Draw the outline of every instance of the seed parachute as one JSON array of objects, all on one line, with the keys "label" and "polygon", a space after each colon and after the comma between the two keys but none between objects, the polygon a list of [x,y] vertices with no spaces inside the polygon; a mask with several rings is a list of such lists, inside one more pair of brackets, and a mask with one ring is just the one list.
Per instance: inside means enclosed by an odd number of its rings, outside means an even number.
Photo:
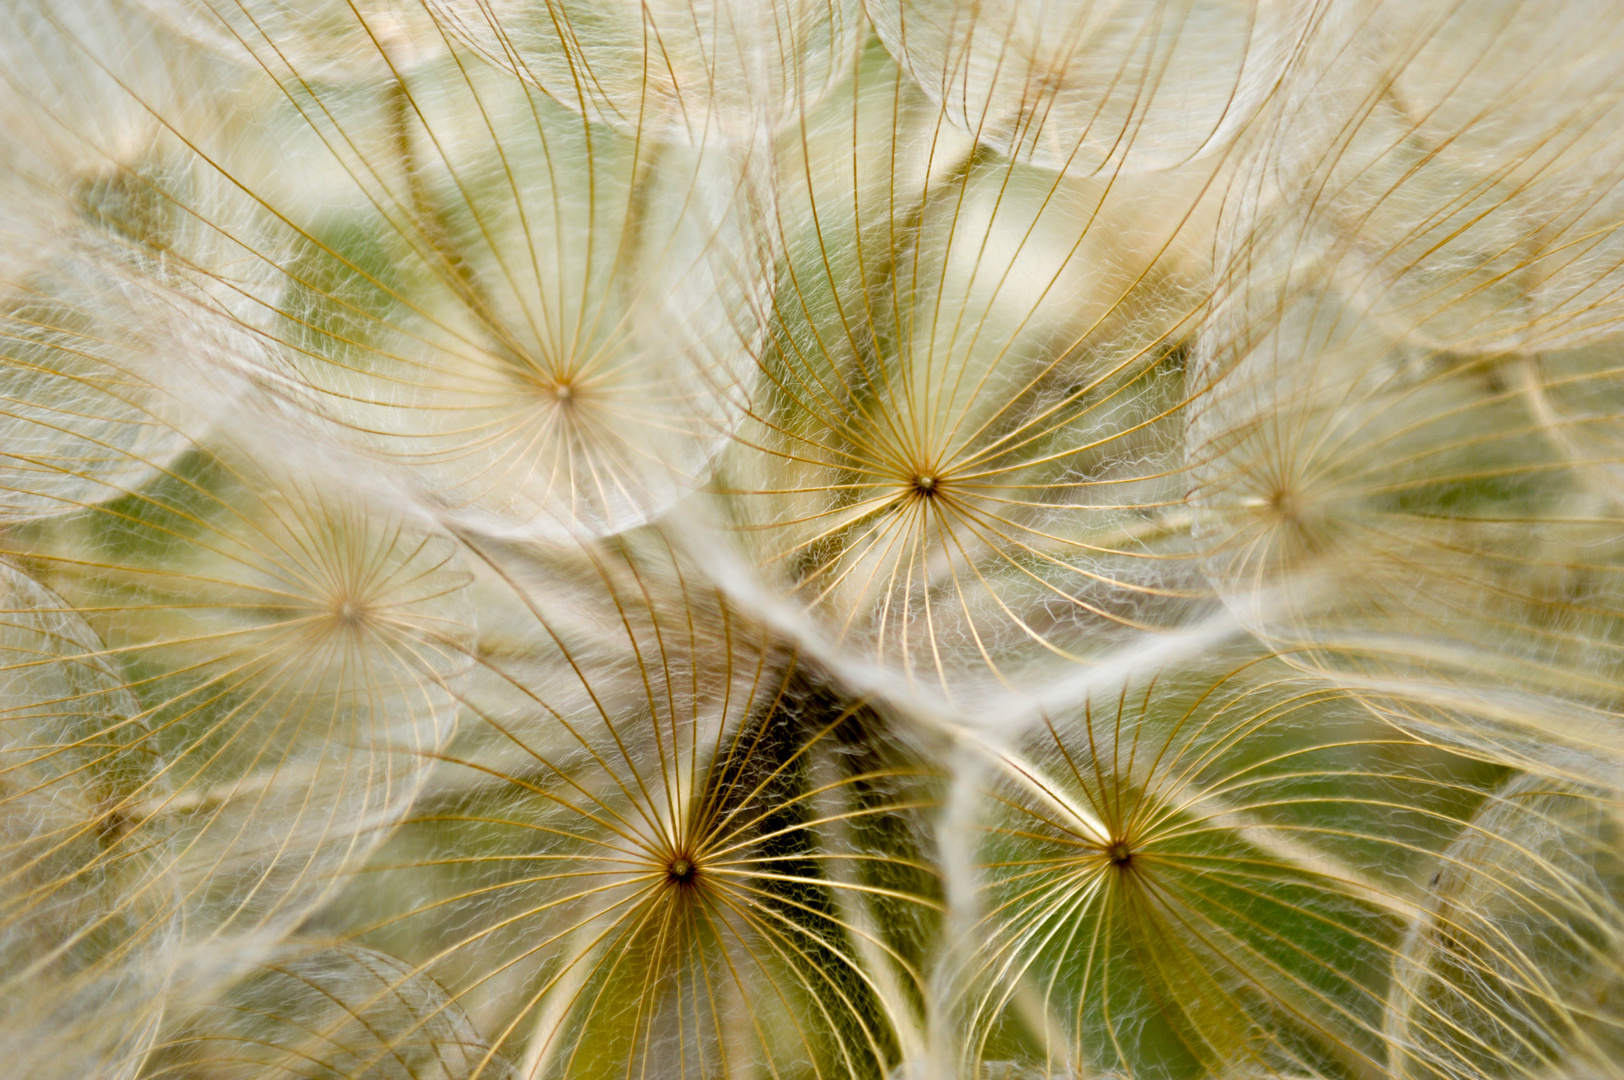
[{"label": "seed parachute", "polygon": [[56,1080],[1624,1080],[1624,6],[1594,0],[15,0],[0,8],[0,1043],[8,1075]]}]

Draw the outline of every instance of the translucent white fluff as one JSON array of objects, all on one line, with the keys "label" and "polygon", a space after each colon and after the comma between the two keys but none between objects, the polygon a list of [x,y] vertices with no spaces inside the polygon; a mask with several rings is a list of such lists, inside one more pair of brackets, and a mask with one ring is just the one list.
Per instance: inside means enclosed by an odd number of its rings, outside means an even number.
[{"label": "translucent white fluff", "polygon": [[1096,0],[980,0],[971,4],[945,0],[881,0],[868,6],[877,30],[889,50],[960,129],[1001,152],[1043,166],[1083,174],[1116,169],[1164,169],[1221,149],[1244,128],[1284,70],[1309,7],[1270,0],[1182,0],[1151,4]]},{"label": "translucent white fluff", "polygon": [[489,59],[571,107],[627,130],[679,132],[696,141],[712,141],[718,134],[752,139],[759,128],[775,129],[816,104],[848,62],[862,26],[862,5],[852,0],[551,0],[543,5],[504,0],[431,0],[430,6],[446,27]]}]

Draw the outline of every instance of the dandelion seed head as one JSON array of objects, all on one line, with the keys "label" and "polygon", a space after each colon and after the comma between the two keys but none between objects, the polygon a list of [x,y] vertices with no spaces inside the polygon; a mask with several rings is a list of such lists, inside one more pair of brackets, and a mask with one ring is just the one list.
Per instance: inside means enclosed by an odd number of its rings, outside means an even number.
[{"label": "dandelion seed head", "polygon": [[[555,652],[557,668],[526,667],[512,655],[491,658],[488,673],[530,706],[497,717],[477,682],[469,700],[473,719],[450,750],[437,794],[395,837],[383,859],[403,881],[436,864],[448,868],[428,893],[386,919],[378,935],[442,976],[456,995],[477,993],[507,970],[527,972],[491,1048],[532,1068],[568,1071],[586,1060],[608,1060],[618,1069],[679,1058],[692,1076],[725,1054],[784,1067],[807,1058],[806,1041],[771,1038],[778,1025],[835,1043],[836,1053],[855,1061],[883,1061],[892,1021],[860,1004],[881,993],[838,943],[849,926],[877,926],[867,899],[882,880],[899,919],[927,898],[911,899],[881,848],[853,846],[850,870],[824,857],[821,836],[861,831],[889,803],[882,789],[909,776],[896,760],[877,758],[860,768],[842,760],[836,735],[852,733],[854,706],[835,695],[804,689],[791,655],[774,647],[755,625],[700,584],[682,558],[652,533],[577,551],[578,593],[566,596],[527,562],[535,554],[517,546],[485,548],[491,569],[525,597],[533,650]],[[872,944],[880,956],[902,956],[890,930],[880,929]],[[643,1002],[643,1020],[625,1022],[626,989]],[[814,1002],[811,1013],[787,1010],[783,998],[804,993]],[[582,701],[563,684],[571,680],[587,692]],[[896,977],[917,980],[910,964]]]},{"label": "dandelion seed head", "polygon": [[1105,854],[1112,865],[1125,870],[1131,865],[1134,859],[1134,853],[1128,843],[1122,840],[1114,840],[1105,850]]},{"label": "dandelion seed head", "polygon": [[1624,389],[1620,14],[1602,0],[1163,0],[1134,4],[1077,0],[23,0],[0,12],[0,1033],[12,1069],[47,1080],[335,1075],[352,1080],[667,1077],[1577,1080],[1624,1057],[1624,838],[1618,801],[1624,697]]},{"label": "dandelion seed head", "polygon": [[[1156,261],[1181,231],[1161,223],[1142,230],[1138,198],[1003,159],[969,143],[885,57],[869,55],[852,78],[863,82],[850,116],[830,115],[816,132],[867,132],[899,162],[891,181],[844,194],[841,175],[824,173],[809,134],[805,172],[786,172],[781,183],[799,217],[781,219],[787,267],[761,375],[770,392],[714,483],[726,517],[739,520],[764,572],[798,597],[853,660],[888,667],[904,685],[954,694],[984,681],[1002,688],[1035,686],[1048,662],[1071,663],[1108,648],[1113,635],[1175,624],[1200,600],[1176,552],[1189,538],[1184,522],[1164,520],[1183,495],[1170,430],[1177,425],[1178,329],[1193,298],[1180,271]],[[900,254],[880,264],[864,254],[872,244],[896,244]],[[1130,232],[1159,239],[1143,246],[1122,239]]]}]

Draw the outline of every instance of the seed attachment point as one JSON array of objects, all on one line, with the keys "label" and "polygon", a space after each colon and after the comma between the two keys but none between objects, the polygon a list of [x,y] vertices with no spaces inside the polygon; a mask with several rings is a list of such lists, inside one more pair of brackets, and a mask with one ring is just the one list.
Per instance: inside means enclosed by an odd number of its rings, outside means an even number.
[{"label": "seed attachment point", "polygon": [[360,628],[368,621],[369,611],[366,604],[351,596],[346,596],[339,600],[332,609],[332,617],[338,625],[352,629]]}]

